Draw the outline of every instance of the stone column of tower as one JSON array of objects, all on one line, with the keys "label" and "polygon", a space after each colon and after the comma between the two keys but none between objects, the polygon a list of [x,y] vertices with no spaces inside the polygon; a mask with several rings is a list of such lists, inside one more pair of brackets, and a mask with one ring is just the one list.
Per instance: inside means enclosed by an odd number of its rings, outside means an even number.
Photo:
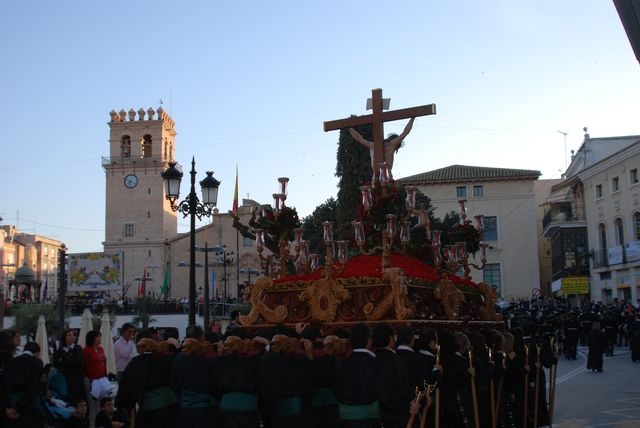
[{"label": "stone column of tower", "polygon": [[127,296],[135,297],[138,284],[135,277],[142,277],[145,267],[152,279],[147,285],[147,293],[155,292],[158,296],[165,272],[168,267],[170,251],[166,249],[168,240],[177,235],[177,216],[166,199],[161,173],[174,158],[174,120],[160,108],[156,111],[150,108],[146,110],[110,112],[109,157],[103,158],[102,164],[106,177],[106,210],[104,252],[123,252],[124,287],[128,289]]}]

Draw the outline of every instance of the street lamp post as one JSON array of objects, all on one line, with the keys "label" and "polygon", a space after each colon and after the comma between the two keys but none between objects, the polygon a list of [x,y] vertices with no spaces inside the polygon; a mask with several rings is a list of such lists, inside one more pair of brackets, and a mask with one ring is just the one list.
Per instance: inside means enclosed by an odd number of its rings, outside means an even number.
[{"label": "street lamp post", "polygon": [[213,252],[214,254],[218,254],[225,249],[221,247],[217,247],[209,248],[207,242],[205,242],[205,248],[195,248],[199,251],[204,252],[205,261],[204,262],[204,291],[203,296],[204,302],[204,317],[203,322],[205,331],[208,329],[210,321],[210,305],[209,286],[210,288],[209,279],[209,273],[208,268],[209,264],[208,257],[209,252]]},{"label": "street lamp post", "polygon": [[165,184],[166,197],[170,202],[173,211],[180,211],[184,217],[190,216],[190,249],[188,303],[188,325],[195,325],[196,309],[196,290],[195,267],[195,224],[196,218],[211,217],[213,209],[217,203],[217,195],[220,182],[213,177],[213,172],[207,171],[207,177],[200,182],[202,193],[202,204],[199,200],[195,190],[196,171],[195,168],[195,158],[192,158],[192,167],[190,172],[191,180],[190,192],[183,201],[176,204],[176,201],[179,197],[179,192],[180,184],[183,174],[177,167],[175,162],[169,163],[169,167],[161,174]]},{"label": "street lamp post", "polygon": [[[234,257],[229,257],[234,255],[233,251],[230,252],[224,251],[222,253],[222,258],[218,260],[223,264],[223,269],[224,291],[224,298],[228,297],[227,285],[228,281],[227,272],[227,266],[232,264],[234,261]],[[223,248],[225,247],[223,244]]]},{"label": "street lamp post", "polygon": [[58,281],[58,320],[60,329],[64,329],[65,323],[65,305],[67,280],[66,275],[66,248],[64,244],[62,244],[59,250],[59,261],[58,272],[59,276]]}]

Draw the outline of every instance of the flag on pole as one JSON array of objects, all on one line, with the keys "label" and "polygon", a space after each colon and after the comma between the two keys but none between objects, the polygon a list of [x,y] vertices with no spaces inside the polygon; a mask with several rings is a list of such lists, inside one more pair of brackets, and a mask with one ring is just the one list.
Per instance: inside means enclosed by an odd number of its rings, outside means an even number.
[{"label": "flag on pole", "polygon": [[239,216],[238,215],[238,168],[236,164],[236,173],[235,184],[234,195],[232,211],[232,215],[235,217]]},{"label": "flag on pole", "polygon": [[140,282],[138,290],[138,293],[137,297],[140,298],[145,296],[146,294],[146,283],[147,271],[145,267],[144,271],[143,276]]},{"label": "flag on pole", "polygon": [[161,294],[163,294],[166,296],[168,296],[170,288],[170,273],[168,268],[165,273],[165,275],[163,283],[161,290]]}]

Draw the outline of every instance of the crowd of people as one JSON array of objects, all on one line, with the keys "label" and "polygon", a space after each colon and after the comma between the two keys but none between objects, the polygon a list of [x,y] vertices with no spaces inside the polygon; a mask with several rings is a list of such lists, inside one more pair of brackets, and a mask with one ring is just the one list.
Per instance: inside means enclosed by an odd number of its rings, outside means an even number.
[{"label": "crowd of people", "polygon": [[374,323],[329,330],[318,324],[278,325],[257,330],[240,327],[236,312],[223,334],[221,321],[216,318],[206,330],[199,326],[190,326],[182,343],[172,329],[162,339],[151,331],[135,331],[133,325],[125,324],[114,346],[117,373],[107,373],[106,358],[99,331],[88,332],[84,349],[77,345],[75,330],[63,330],[51,364],[44,368],[38,356],[41,351],[35,342],[28,342],[20,352],[15,332],[0,332],[1,401],[4,409],[0,426],[15,427],[186,427],[386,427],[527,427],[548,425],[552,416],[553,379],[547,377],[560,358],[575,359],[579,342],[589,347],[587,369],[602,373],[604,353],[613,353],[616,346],[631,346],[634,361],[638,360],[640,345],[640,324],[637,307],[617,302],[607,305],[591,303],[576,307],[561,299],[517,301],[503,307],[505,322],[502,328],[461,331],[417,325]]}]

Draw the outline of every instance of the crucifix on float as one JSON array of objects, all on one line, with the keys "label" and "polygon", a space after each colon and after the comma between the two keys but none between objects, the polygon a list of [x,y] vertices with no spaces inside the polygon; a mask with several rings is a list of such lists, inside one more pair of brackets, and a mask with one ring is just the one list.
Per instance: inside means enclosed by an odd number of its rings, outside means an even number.
[{"label": "crucifix on float", "polygon": [[[396,110],[390,111],[383,111],[382,89],[372,89],[372,107],[373,113],[371,114],[324,122],[324,132],[353,127],[367,124],[371,124],[373,128],[373,142],[370,142],[361,137],[355,130],[350,129],[351,135],[360,143],[370,148],[372,171],[373,169],[373,180],[378,182],[379,178],[376,173],[381,164],[386,163],[390,173],[393,165],[393,153],[397,147],[410,131],[415,117],[436,114],[436,105],[432,104]],[[385,150],[384,134],[383,122],[411,118],[411,120],[401,135],[393,140],[387,143],[389,150]]]}]

